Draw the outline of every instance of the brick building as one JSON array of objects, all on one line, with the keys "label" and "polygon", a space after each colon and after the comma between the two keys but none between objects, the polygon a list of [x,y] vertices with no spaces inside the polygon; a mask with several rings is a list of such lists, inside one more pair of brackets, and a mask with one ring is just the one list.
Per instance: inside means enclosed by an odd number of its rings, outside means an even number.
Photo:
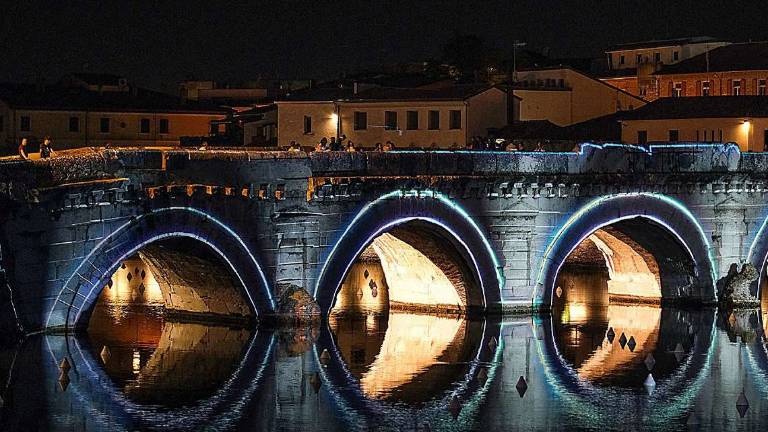
[{"label": "brick building", "polygon": [[657,79],[660,97],[703,96],[767,96],[766,84],[768,79],[768,42],[755,42],[733,44],[717,48],[674,65],[667,66],[654,74]]}]

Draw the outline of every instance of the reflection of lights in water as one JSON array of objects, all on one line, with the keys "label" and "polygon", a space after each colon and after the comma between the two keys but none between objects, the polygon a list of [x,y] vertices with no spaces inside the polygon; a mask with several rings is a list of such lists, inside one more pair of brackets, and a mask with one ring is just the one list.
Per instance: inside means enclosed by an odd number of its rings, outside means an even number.
[{"label": "reflection of lights in water", "polygon": [[377,398],[384,398],[399,386],[409,383],[417,375],[438,363],[438,360],[450,346],[463,324],[463,320],[459,319],[434,316],[391,312],[389,318],[387,330],[379,353],[369,368],[360,379],[361,386],[365,394]]},{"label": "reflection of lights in water", "polygon": [[127,259],[111,277],[111,285],[107,284],[100,295],[99,302],[108,305],[109,312],[114,318],[119,319],[125,318],[125,308],[112,306],[133,305],[161,306],[165,303],[159,285],[149,269],[139,257]]},{"label": "reflection of lights in water", "polygon": [[137,349],[133,351],[132,364],[132,370],[134,375],[140,374],[139,373],[141,369],[141,360],[140,353]]},{"label": "reflection of lights in water", "polygon": [[[607,309],[608,328],[613,328],[617,336],[612,343],[605,337],[597,348],[577,369],[579,375],[583,378],[592,380],[623,369],[630,363],[640,360],[644,360],[648,353],[652,352],[656,347],[659,335],[661,316],[661,308],[653,306],[635,305],[609,305]],[[636,346],[633,351],[626,346],[622,348],[618,338],[623,332],[627,339],[634,337]]]},{"label": "reflection of lights in water", "polygon": [[609,275],[608,286],[608,295],[630,297],[653,298],[661,298],[661,290],[658,275],[658,266],[654,258],[650,255],[644,256],[639,253],[631,246],[605,230],[600,229],[583,241],[591,241],[603,255]]}]

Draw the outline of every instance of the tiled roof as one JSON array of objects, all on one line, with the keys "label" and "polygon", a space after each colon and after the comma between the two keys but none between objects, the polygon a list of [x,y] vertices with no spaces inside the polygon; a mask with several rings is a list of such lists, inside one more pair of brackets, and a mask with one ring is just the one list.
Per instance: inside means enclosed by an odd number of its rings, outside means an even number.
[{"label": "tiled roof", "polygon": [[725,42],[722,40],[705,36],[701,36],[697,37],[692,37],[671,39],[659,40],[641,41],[614,45],[608,48],[606,52],[654,48],[672,46],[676,46],[690,44],[710,42]]},{"label": "tiled roof", "polygon": [[731,118],[768,117],[768,97],[764,96],[710,96],[708,97],[690,97],[662,98],[635,110],[625,113],[623,119],[630,120],[675,119],[698,118]]},{"label": "tiled roof", "polygon": [[666,66],[655,75],[679,74],[713,72],[740,71],[753,70],[768,70],[768,42],[752,42],[726,45],[675,64]]},{"label": "tiled roof", "polygon": [[284,99],[290,101],[335,101],[358,102],[383,101],[411,101],[415,100],[428,101],[458,101],[467,99],[493,87],[484,84],[455,85],[432,89],[416,88],[372,87],[361,91],[355,94],[352,88],[317,88],[304,90],[290,94]]},{"label": "tiled roof", "polygon": [[177,97],[145,89],[136,88],[130,91],[109,92],[97,92],[74,86],[50,85],[45,86],[22,83],[0,83],[0,100],[12,108],[21,109],[88,111],[129,112],[167,112],[190,113],[226,113],[228,110],[215,106],[202,104],[191,101],[183,102]]}]

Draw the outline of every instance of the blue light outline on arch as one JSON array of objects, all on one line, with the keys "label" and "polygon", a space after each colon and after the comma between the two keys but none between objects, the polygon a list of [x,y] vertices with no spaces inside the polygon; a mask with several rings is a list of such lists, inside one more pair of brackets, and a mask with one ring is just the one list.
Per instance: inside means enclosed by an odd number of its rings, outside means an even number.
[{"label": "blue light outline on arch", "polygon": [[[60,298],[75,277],[87,263],[95,268],[91,260],[92,256],[104,245],[121,232],[149,214],[157,214],[172,211],[188,211],[203,217],[213,222],[218,226],[222,228],[235,239],[247,253],[257,269],[273,311],[277,308],[271,292],[265,275],[260,265],[251,251],[239,235],[227,225],[211,215],[201,210],[191,207],[183,207],[175,206],[153,210],[149,213],[139,215],[134,219],[127,221],[107,236],[102,239],[83,259],[64,283],[49,311],[45,326],[46,328],[50,327],[50,322],[58,303],[65,304]],[[254,312],[258,314],[258,310],[250,297],[250,293],[245,289],[254,308]],[[92,284],[91,291],[95,288]],[[77,312],[79,317],[80,311]]]},{"label": "blue light outline on arch", "polygon": [[[538,275],[536,280],[538,285],[543,285],[547,268],[549,268],[550,256],[556,246],[571,226],[591,210],[606,202],[636,196],[645,196],[660,200],[671,205],[684,214],[689,221],[693,222],[707,249],[708,259],[710,263],[710,276],[714,287],[716,286],[717,276],[717,264],[712,252],[712,248],[700,223],[685,205],[670,197],[662,194],[643,192],[626,193],[616,194],[599,197],[587,203],[569,217],[552,237],[542,256]],[[577,245],[596,230],[616,222],[633,217],[642,217],[650,219],[662,225],[675,235],[688,252],[692,259],[696,260],[684,238],[664,221],[654,216],[643,214],[636,214],[613,219],[607,223],[591,228],[587,234],[580,239]],[[532,301],[536,304],[541,300],[536,298],[537,293],[534,289]],[[558,271],[562,264],[558,263]]]},{"label": "blue light outline on arch", "polygon": [[[488,239],[472,217],[459,205],[438,192],[427,189],[422,191],[412,190],[406,192],[398,190],[387,193],[367,204],[358,212],[338,239],[326,259],[315,285],[313,296],[316,299],[328,265],[335,255],[340,243],[348,234],[351,228],[357,224],[362,217],[378,203],[387,199],[408,197],[429,198],[437,199],[454,210],[468,222],[481,238],[493,261],[494,269],[496,273],[499,291],[503,290],[504,282],[504,277],[497,257]],[[433,218],[425,217],[405,217],[389,223],[377,230],[377,232],[365,241],[364,245],[366,245],[385,230],[400,223],[407,219],[420,219],[435,223],[445,229],[465,246],[474,263],[479,275],[479,267],[472,251],[468,249],[464,243],[449,227]],[[353,263],[349,262],[345,268],[345,274]],[[336,295],[339,287],[335,287]],[[361,248],[356,255],[362,252]],[[483,294],[485,299],[485,290]]]}]

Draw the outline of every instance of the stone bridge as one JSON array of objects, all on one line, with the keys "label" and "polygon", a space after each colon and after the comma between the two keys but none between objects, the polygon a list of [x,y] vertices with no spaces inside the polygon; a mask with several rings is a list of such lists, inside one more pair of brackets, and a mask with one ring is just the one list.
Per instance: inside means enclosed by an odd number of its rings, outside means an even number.
[{"label": "stone bridge", "polygon": [[[386,232],[415,247],[453,277],[465,280],[460,290],[468,312],[507,313],[547,310],[551,305],[559,269],[581,242],[602,227],[656,257],[663,300],[708,304],[718,301],[718,282],[734,264],[752,263],[764,275],[768,243],[764,227],[768,213],[768,153],[741,153],[735,144],[640,147],[583,144],[579,153],[529,153],[396,151],[388,153],[298,153],[230,151],[93,150],[40,161],[0,161],[0,293],[0,320],[7,329],[22,328],[26,332],[84,325],[95,301],[123,260],[158,242],[177,241],[183,253],[192,244],[203,244],[228,267],[242,300],[259,319],[275,315],[286,287],[303,287],[327,315],[351,263],[380,235]],[[760,283],[752,283],[752,294],[756,296]]]}]

